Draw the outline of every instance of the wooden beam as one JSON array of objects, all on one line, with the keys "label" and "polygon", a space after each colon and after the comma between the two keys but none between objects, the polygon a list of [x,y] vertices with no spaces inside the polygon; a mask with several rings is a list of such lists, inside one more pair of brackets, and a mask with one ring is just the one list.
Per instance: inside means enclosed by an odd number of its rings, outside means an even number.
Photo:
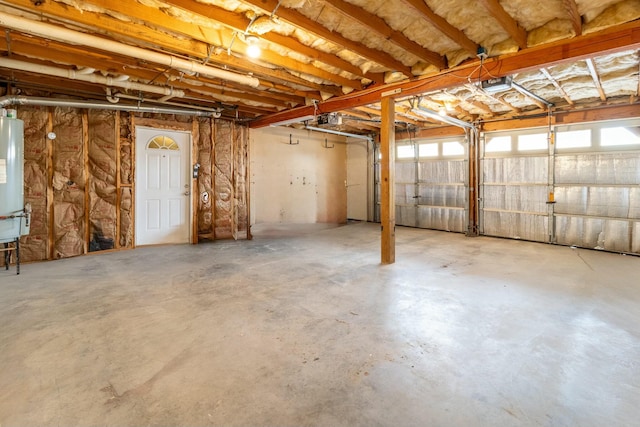
[{"label": "wooden beam", "polygon": [[[390,55],[384,52],[369,48],[360,43],[349,39],[321,25],[297,11],[286,7],[278,7],[276,15],[280,18],[301,29],[311,33],[339,46],[352,51],[365,58],[387,67],[393,71],[398,71],[409,77],[413,77],[410,66],[409,68]],[[244,3],[250,4],[270,14],[279,4],[279,0],[243,0]]]},{"label": "wooden beam", "polygon": [[347,17],[358,22],[362,25],[383,37],[387,40],[422,60],[437,67],[438,69],[442,69],[446,68],[446,61],[442,56],[435,52],[428,50],[421,45],[409,39],[402,33],[393,29],[381,18],[374,14],[370,13],[364,9],[342,0],[323,0],[328,4]]},{"label": "wooden beam", "polygon": [[[352,74],[366,78],[378,83],[382,83],[384,78],[383,73],[376,73],[364,72],[357,66],[335,55],[318,50],[308,46],[291,37],[280,34],[275,31],[272,31],[261,35],[262,38],[272,43],[274,43],[299,53],[309,58],[346,71]],[[163,2],[195,14],[201,15],[221,23],[236,31],[244,32],[248,28],[251,21],[242,14],[236,13],[211,4],[200,3],[194,0],[163,0]]]},{"label": "wooden beam", "polygon": [[445,19],[438,15],[422,0],[402,0],[408,5],[415,9],[424,18],[428,21],[442,33],[468,52],[475,57],[479,46],[465,35],[462,31],[450,24]]},{"label": "wooden beam", "polygon": [[504,9],[498,0],[478,0],[489,12],[515,41],[521,49],[525,49],[527,46],[527,34],[525,30],[519,26],[519,25]]},{"label": "wooden beam", "polygon": [[602,86],[599,75],[596,69],[595,64],[591,58],[587,58],[586,63],[589,70],[591,76],[598,92],[601,100],[605,102],[607,98]]},{"label": "wooden beam", "polygon": [[380,149],[381,157],[380,161],[381,181],[381,225],[382,229],[381,244],[381,264],[391,264],[395,262],[395,102],[393,98],[389,97],[384,97],[381,102],[382,110],[382,123],[380,141]]},{"label": "wooden beam", "polygon": [[574,101],[570,98],[567,92],[561,87],[559,83],[550,73],[547,68],[544,67],[540,69],[540,70],[547,80],[549,80],[556,88],[561,95],[566,101],[571,106],[575,105]]},{"label": "wooden beam", "polygon": [[[602,55],[640,48],[640,19],[632,22],[601,31],[536,47],[532,47],[517,53],[491,58],[483,63],[487,71],[497,78],[521,72],[537,70],[541,67],[556,65],[585,59],[597,55]],[[401,82],[378,86],[344,96],[330,99],[317,105],[318,113],[327,113],[357,107],[379,102],[382,93],[390,91],[399,91],[397,96],[407,97],[419,95],[428,92],[459,86],[462,80],[466,80],[470,73],[477,69],[480,61],[473,61],[448,70],[444,73]],[[314,114],[316,106],[305,106],[281,112],[254,120],[249,126],[253,128],[263,127],[276,122]]]},{"label": "wooden beam", "polygon": [[563,5],[566,10],[573,27],[576,36],[582,35],[582,19],[580,14],[575,0],[563,0]]}]

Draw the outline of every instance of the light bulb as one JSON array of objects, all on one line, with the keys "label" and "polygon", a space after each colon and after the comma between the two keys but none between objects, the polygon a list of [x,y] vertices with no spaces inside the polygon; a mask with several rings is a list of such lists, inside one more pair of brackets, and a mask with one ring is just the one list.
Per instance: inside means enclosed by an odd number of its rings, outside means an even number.
[{"label": "light bulb", "polygon": [[252,58],[259,58],[261,54],[261,50],[259,46],[256,44],[250,44],[247,46],[246,53],[247,55]]}]

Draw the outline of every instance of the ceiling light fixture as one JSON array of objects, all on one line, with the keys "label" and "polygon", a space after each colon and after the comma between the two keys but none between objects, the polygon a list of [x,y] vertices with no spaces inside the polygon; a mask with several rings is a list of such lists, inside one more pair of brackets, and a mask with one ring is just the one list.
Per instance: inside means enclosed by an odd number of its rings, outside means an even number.
[{"label": "ceiling light fixture", "polygon": [[246,53],[249,57],[254,58],[259,58],[261,55],[261,49],[259,45],[259,38],[254,35],[245,35],[245,41],[247,44]]}]

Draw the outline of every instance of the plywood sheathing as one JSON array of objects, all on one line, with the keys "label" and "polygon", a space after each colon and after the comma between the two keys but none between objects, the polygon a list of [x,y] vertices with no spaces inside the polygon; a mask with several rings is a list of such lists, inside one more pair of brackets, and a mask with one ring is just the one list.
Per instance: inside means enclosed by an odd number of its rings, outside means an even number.
[{"label": "plywood sheathing", "polygon": [[22,261],[29,261],[47,259],[47,248],[49,224],[49,217],[47,209],[47,161],[48,157],[46,136],[47,132],[48,112],[46,107],[21,107],[20,112],[20,117],[24,122],[24,176],[25,184],[24,191],[25,203],[31,203],[32,209],[30,234],[21,238],[20,248]]},{"label": "plywood sheathing", "polygon": [[89,251],[105,250],[114,248],[116,239],[116,205],[117,199],[116,176],[116,140],[117,136],[115,125],[117,112],[111,111],[88,110],[88,126],[89,188]]}]

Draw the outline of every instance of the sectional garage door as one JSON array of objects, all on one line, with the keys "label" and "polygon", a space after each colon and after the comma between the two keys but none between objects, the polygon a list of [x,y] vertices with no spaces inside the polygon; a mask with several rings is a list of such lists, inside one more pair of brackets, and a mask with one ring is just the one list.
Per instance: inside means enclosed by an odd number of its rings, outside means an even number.
[{"label": "sectional garage door", "polygon": [[484,135],[481,168],[480,232],[486,235],[515,238],[631,253],[640,253],[640,121],[626,121],[537,129],[514,133],[488,133]]},{"label": "sectional garage door", "polygon": [[466,232],[467,225],[468,164],[467,159],[467,146],[464,136],[438,140],[398,141],[396,155],[396,224],[407,226],[459,232]]}]

